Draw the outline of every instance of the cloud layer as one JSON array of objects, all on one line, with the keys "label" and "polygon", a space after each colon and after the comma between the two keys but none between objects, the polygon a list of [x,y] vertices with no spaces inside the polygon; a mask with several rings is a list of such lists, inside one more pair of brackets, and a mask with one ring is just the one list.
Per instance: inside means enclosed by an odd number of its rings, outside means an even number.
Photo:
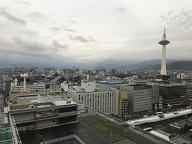
[{"label": "cloud layer", "polygon": [[190,54],[192,49],[191,45],[192,41],[192,2],[189,0],[179,1],[181,0],[163,0],[157,4],[154,0],[146,0],[144,3],[139,0],[132,1],[116,0],[108,0],[104,1],[100,0],[92,0],[94,1],[85,0],[79,1],[73,0],[66,2],[59,0],[55,1],[49,0],[46,1],[42,0],[27,1],[29,0],[7,0],[5,1],[0,1],[0,61],[4,63],[25,62],[50,63],[75,62],[82,62],[86,63],[107,60],[107,59],[128,60],[141,60],[152,59],[161,57],[161,46],[157,43],[162,37],[163,26],[166,25],[167,29],[167,38],[172,42],[168,47],[168,51],[167,58],[173,58],[186,59],[191,58]]}]

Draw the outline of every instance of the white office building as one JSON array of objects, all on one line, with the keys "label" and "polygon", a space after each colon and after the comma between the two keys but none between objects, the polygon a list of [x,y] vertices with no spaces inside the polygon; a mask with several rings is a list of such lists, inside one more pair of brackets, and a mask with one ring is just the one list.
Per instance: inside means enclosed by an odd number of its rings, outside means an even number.
[{"label": "white office building", "polygon": [[84,80],[81,82],[81,86],[65,86],[66,89],[67,87],[67,96],[72,98],[77,102],[81,104],[84,104],[90,111],[97,112],[101,112],[107,114],[118,114],[118,96],[119,92],[117,89],[113,88],[100,88],[96,87],[96,83],[94,81],[90,81]]}]

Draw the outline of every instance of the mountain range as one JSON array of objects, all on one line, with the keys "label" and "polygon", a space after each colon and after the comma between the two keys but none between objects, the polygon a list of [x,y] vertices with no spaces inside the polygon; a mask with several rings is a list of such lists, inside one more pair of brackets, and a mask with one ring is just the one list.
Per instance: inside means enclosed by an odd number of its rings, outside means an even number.
[{"label": "mountain range", "polygon": [[[108,68],[125,69],[133,70],[136,69],[150,69],[159,70],[161,65],[161,60],[159,59],[147,60],[143,61],[135,60],[117,60],[109,59],[104,61],[92,63],[69,63],[51,64],[49,63],[41,64],[29,62],[19,63],[14,64],[10,63],[5,64],[0,63],[0,66],[3,66],[8,67],[6,66],[16,67],[20,66],[25,67],[31,66],[48,67],[61,67],[70,68],[74,67],[81,68],[105,68],[110,69]],[[187,60],[167,59],[167,69],[170,70],[179,70],[177,69],[184,70],[192,70],[192,61],[191,59]]]}]

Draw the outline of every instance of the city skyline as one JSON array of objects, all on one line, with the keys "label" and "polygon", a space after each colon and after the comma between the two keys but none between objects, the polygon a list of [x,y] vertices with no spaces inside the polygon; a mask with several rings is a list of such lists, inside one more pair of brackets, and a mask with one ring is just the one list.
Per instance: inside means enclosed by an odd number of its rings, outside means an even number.
[{"label": "city skyline", "polygon": [[0,41],[0,61],[13,63],[18,62],[48,63],[58,63],[77,62],[84,63],[104,61],[109,59],[122,60],[147,60],[161,58],[161,47],[157,44],[162,35],[163,24],[165,24],[167,29],[168,39],[172,42],[167,51],[167,59],[190,59],[192,50],[190,44],[191,42],[192,30],[191,26],[192,22],[192,3],[188,0],[183,1],[173,0],[157,2],[150,0],[144,2],[138,1],[104,1],[96,0],[92,1],[84,0],[80,2],[72,1],[45,1],[14,0],[0,1],[0,15],[1,27],[0,32],[1,36]]}]

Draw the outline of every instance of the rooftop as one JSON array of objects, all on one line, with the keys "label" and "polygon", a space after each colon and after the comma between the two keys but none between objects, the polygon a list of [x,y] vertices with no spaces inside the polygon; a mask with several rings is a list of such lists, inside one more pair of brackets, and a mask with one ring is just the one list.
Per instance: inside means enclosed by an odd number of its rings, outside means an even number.
[{"label": "rooftop", "polygon": [[161,118],[160,115],[156,115],[144,118],[143,118],[132,120],[127,121],[126,123],[130,125],[137,125],[147,123],[155,122],[164,120],[177,117],[185,115],[190,114],[192,113],[192,109],[187,109],[183,110],[177,111],[161,114],[162,116]]},{"label": "rooftop", "polygon": [[23,110],[31,110],[37,108],[48,108],[58,106],[68,105],[77,104],[77,103],[71,100],[67,100],[63,101],[59,101],[51,102],[38,103],[32,104],[22,105],[10,106],[10,110],[12,111]]},{"label": "rooftop", "polygon": [[[113,88],[108,88],[96,87],[96,89],[92,92],[97,92],[110,91],[114,91],[117,89]],[[75,87],[71,87],[70,89],[75,91],[78,92],[88,92],[80,86],[73,86]]]}]

